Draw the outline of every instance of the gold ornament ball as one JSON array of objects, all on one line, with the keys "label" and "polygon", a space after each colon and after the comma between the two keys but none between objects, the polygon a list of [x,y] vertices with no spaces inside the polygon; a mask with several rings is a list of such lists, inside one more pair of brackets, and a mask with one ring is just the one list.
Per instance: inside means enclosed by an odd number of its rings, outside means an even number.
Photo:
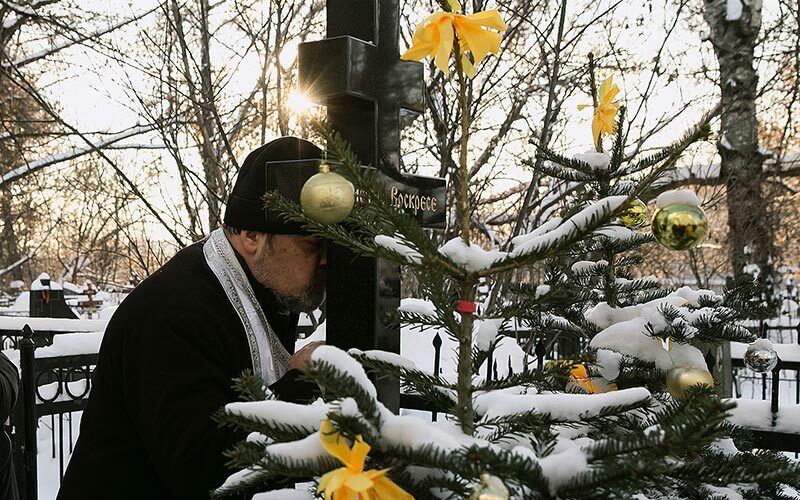
[{"label": "gold ornament ball", "polygon": [[634,199],[629,204],[627,208],[622,212],[620,214],[618,218],[623,225],[629,228],[635,228],[646,224],[648,212],[647,205],[639,199]]},{"label": "gold ornament ball", "polygon": [[354,190],[352,184],[340,175],[330,171],[329,165],[321,164],[319,172],[308,179],[302,188],[300,196],[300,204],[305,215],[318,222],[325,224],[333,224],[342,221],[349,215],[353,208],[355,200]]},{"label": "gold ornament ball", "polygon": [[682,399],[690,388],[699,384],[714,388],[714,380],[710,372],[704,369],[689,367],[675,367],[668,371],[666,379],[667,390],[672,397],[676,399]]},{"label": "gold ornament ball", "polygon": [[703,210],[697,206],[679,203],[675,203],[662,207],[656,211],[652,220],[652,232],[660,244],[671,250],[686,250],[694,247],[702,241],[708,229],[708,220]]},{"label": "gold ornament ball", "polygon": [[481,474],[481,484],[476,487],[469,497],[469,500],[509,500],[510,494],[503,482],[498,477],[488,474]]}]

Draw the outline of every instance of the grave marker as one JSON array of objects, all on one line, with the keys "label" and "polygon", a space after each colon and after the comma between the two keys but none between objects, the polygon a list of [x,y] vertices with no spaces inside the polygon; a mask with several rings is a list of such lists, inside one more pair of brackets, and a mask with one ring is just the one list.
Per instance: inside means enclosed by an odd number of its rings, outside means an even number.
[{"label": "grave marker", "polygon": [[[414,210],[414,204],[425,202],[431,208],[431,192],[439,193],[431,211],[417,210],[418,221],[429,227],[439,227],[444,221],[444,180],[400,174],[400,133],[403,126],[423,111],[424,97],[423,64],[399,59],[399,6],[397,0],[327,0],[327,39],[301,44],[299,48],[299,87],[310,99],[327,106],[328,122],[350,145],[363,164],[374,166],[391,179],[387,189],[400,206]],[[331,246],[328,254],[327,325],[327,343],[344,348],[378,349],[394,352],[400,351],[400,333],[398,328],[387,327],[383,321],[386,313],[399,307],[400,296],[400,271],[398,265],[379,259],[357,257],[344,247]],[[380,400],[395,412],[399,407],[399,384],[397,380],[378,379],[376,383]]]}]

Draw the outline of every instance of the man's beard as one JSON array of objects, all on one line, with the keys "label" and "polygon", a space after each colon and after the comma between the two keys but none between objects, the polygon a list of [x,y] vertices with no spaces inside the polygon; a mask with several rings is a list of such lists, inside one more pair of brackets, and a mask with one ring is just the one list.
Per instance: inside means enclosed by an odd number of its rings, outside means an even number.
[{"label": "man's beard", "polygon": [[281,307],[283,309],[293,313],[311,312],[318,308],[324,301],[326,293],[325,271],[324,267],[317,268],[312,278],[308,287],[299,295],[288,295],[277,292],[270,284],[270,274],[268,262],[269,257],[265,252],[257,257],[255,269],[251,270],[257,281],[272,291]]},{"label": "man's beard", "polygon": [[293,313],[298,313],[311,312],[318,308],[324,301],[326,294],[326,282],[322,279],[323,273],[319,269],[315,274],[310,285],[305,289],[301,295],[286,295],[273,291],[280,305],[286,310]]}]

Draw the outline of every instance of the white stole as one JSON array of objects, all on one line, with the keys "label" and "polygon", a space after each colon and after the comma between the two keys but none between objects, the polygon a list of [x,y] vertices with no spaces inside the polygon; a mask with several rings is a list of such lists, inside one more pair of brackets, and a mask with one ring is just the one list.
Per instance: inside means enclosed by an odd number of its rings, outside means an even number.
[{"label": "white stole", "polygon": [[286,371],[291,355],[284,347],[270,326],[246,275],[222,229],[215,229],[207,239],[203,246],[203,250],[207,263],[221,284],[230,302],[236,311],[243,325],[248,341],[254,374],[259,374],[267,387],[278,380]]}]

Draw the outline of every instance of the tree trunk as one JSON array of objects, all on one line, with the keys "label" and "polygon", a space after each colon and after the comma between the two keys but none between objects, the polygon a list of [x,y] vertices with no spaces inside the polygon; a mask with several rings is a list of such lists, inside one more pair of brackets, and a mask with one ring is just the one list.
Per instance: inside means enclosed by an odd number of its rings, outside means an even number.
[{"label": "tree trunk", "polygon": [[[2,231],[0,234],[2,241],[2,249],[0,249],[0,256],[4,266],[17,262],[22,256],[20,249],[19,239],[15,230],[15,225],[19,222],[16,215],[13,211],[11,201],[11,194],[7,188],[0,192],[0,220],[2,223]],[[7,273],[6,277],[10,280],[18,280],[22,279],[23,266],[18,266]]]},{"label": "tree trunk", "polygon": [[[766,201],[762,193],[763,167],[764,156],[759,152],[758,123],[756,112],[756,96],[758,76],[754,68],[754,51],[761,23],[761,0],[705,0],[705,18],[710,28],[710,37],[719,63],[722,110],[720,138],[718,148],[721,159],[720,177],[726,182],[728,212],[732,251],[732,262],[734,274],[738,276],[744,273],[745,266],[750,263],[757,264],[761,270],[759,274],[763,283],[771,276],[773,242]],[[741,5],[741,15],[737,17],[739,7]]]}]

